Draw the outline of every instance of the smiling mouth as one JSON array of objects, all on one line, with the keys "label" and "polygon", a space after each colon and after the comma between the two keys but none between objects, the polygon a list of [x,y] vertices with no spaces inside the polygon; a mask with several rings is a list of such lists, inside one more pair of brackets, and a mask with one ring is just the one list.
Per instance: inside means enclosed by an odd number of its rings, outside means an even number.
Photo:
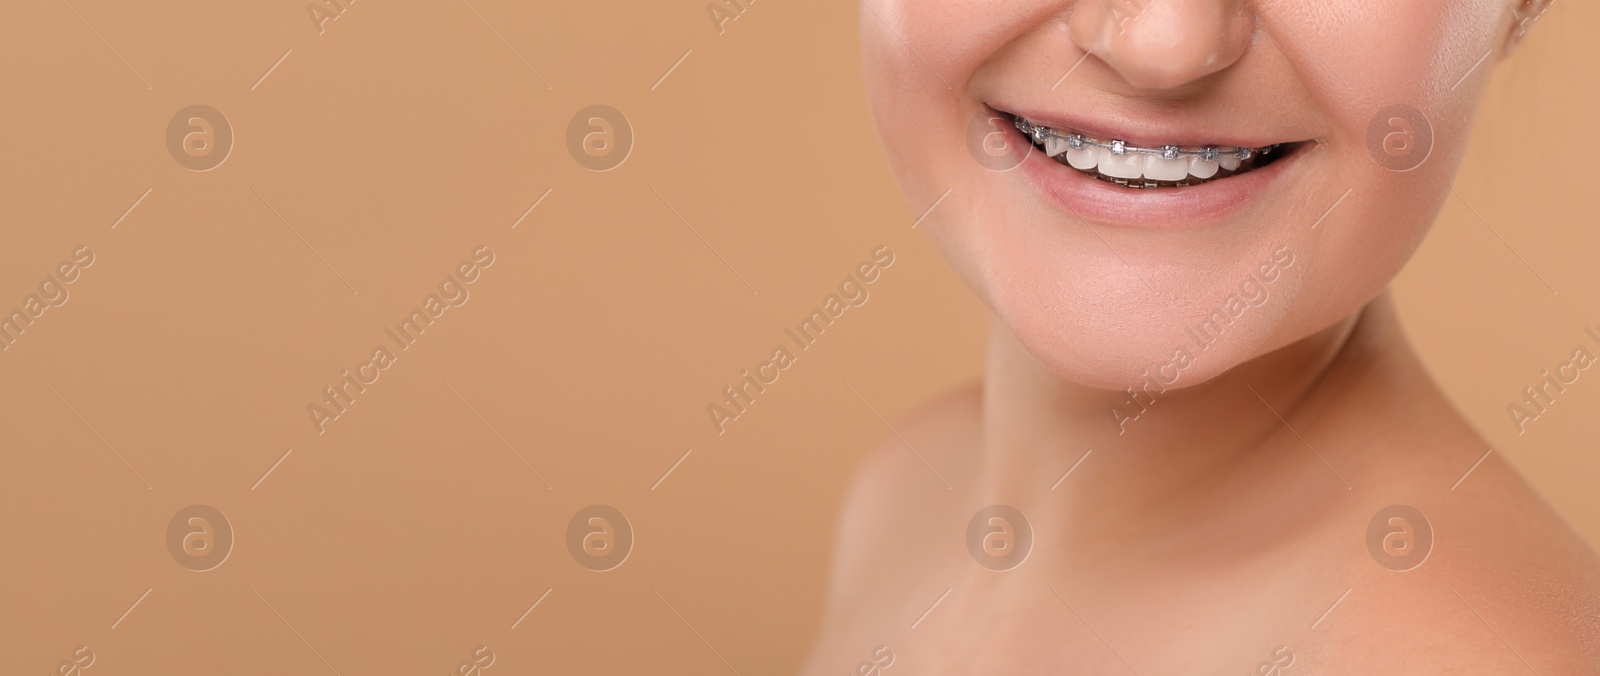
[{"label": "smiling mouth", "polygon": [[1165,145],[1153,148],[1137,147],[1117,139],[1100,140],[1071,130],[1052,128],[1036,124],[1020,116],[1005,113],[1034,146],[1056,161],[1093,178],[1129,188],[1142,189],[1181,188],[1222,180],[1264,167],[1288,155],[1303,146],[1305,142],[1282,143],[1253,148],[1226,146],[1193,146]]}]

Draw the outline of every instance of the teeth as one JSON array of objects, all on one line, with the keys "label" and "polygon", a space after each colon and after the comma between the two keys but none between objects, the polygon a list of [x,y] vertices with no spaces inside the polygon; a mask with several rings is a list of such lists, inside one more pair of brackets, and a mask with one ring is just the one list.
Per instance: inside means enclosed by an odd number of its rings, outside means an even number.
[{"label": "teeth", "polygon": [[1148,164],[1144,172],[1144,178],[1160,181],[1180,181],[1186,179],[1189,173],[1190,162],[1186,158],[1180,159],[1167,159],[1163,157],[1151,155],[1148,159]]},{"label": "teeth", "polygon": [[1058,136],[1047,136],[1044,143],[1047,156],[1054,157],[1068,150],[1068,144],[1067,140]]},{"label": "teeth", "polygon": [[1220,170],[1237,171],[1246,161],[1277,150],[1277,145],[1259,149],[1209,146],[1186,150],[1173,144],[1155,148],[1136,148],[1119,139],[1105,142],[1087,138],[1077,133],[1066,133],[1034,124],[1020,117],[1015,120],[1016,126],[1044,149],[1047,155],[1080,170],[1121,185],[1148,188],[1164,184],[1191,185],[1215,177]]},{"label": "teeth", "polygon": [[1147,159],[1152,156],[1141,153],[1132,153],[1128,152],[1116,153],[1114,149],[1099,149],[1098,160],[1098,168],[1101,173],[1115,178],[1130,179],[1137,179],[1142,177],[1146,167]]},{"label": "teeth", "polygon": [[1197,178],[1206,179],[1213,177],[1219,170],[1219,160],[1207,161],[1200,155],[1189,156],[1187,172]]},{"label": "teeth", "polygon": [[1081,171],[1087,171],[1095,168],[1098,162],[1098,154],[1101,149],[1093,146],[1085,145],[1078,149],[1069,148],[1066,152],[1066,158],[1070,166]]}]

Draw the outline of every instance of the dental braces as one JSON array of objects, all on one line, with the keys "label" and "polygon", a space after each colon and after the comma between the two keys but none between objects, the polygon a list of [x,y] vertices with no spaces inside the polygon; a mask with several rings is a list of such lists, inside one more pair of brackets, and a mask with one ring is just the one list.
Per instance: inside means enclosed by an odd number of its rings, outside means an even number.
[{"label": "dental braces", "polygon": [[1043,144],[1048,137],[1064,139],[1070,149],[1079,150],[1089,146],[1107,149],[1114,155],[1122,155],[1131,152],[1155,155],[1172,161],[1187,156],[1198,156],[1207,162],[1218,161],[1224,152],[1234,155],[1241,161],[1248,160],[1255,155],[1269,154],[1277,146],[1268,146],[1260,148],[1234,148],[1226,151],[1216,146],[1207,146],[1198,150],[1187,150],[1175,145],[1168,145],[1153,149],[1131,146],[1121,140],[1102,142],[1077,133],[1063,134],[1051,128],[1033,124],[1020,116],[1014,118],[1014,124],[1023,133],[1031,137],[1035,142]]}]

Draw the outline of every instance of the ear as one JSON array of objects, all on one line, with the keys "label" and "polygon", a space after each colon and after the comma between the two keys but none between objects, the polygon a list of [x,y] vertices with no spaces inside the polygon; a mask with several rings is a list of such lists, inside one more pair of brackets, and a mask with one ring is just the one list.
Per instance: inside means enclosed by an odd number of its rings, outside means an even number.
[{"label": "ear", "polygon": [[1509,57],[1521,43],[1535,23],[1539,21],[1557,0],[1512,0],[1512,18],[1506,34],[1503,55]]}]

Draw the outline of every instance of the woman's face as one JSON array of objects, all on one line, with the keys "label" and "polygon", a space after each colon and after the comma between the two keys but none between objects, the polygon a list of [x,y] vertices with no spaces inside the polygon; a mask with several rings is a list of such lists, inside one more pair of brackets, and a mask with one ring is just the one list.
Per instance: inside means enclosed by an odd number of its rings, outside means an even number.
[{"label": "woman's face", "polygon": [[[894,170],[916,214],[936,205],[921,222],[945,256],[1029,351],[1070,381],[1116,390],[1152,378],[1166,387],[1186,387],[1329,326],[1371,300],[1409,258],[1447,198],[1487,73],[1542,8],[1544,0],[1433,0],[1421,3],[1338,0],[862,0],[861,20],[867,79],[873,110]],[[1038,132],[1027,136],[1016,125],[1018,116]],[[1236,164],[1240,147],[1251,149],[1249,160]]]}]

